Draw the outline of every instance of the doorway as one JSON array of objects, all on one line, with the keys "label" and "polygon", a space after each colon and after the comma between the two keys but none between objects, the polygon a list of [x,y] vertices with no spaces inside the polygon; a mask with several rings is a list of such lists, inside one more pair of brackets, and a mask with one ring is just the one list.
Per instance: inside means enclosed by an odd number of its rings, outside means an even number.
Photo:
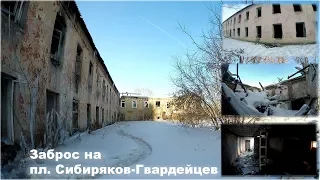
[{"label": "doorway", "polygon": [[245,151],[250,151],[250,140],[245,140]]},{"label": "doorway", "polygon": [[15,108],[14,99],[14,88],[15,84],[14,79],[10,76],[6,75],[2,73],[1,76],[1,138],[5,138],[11,142],[14,142],[14,106]]}]

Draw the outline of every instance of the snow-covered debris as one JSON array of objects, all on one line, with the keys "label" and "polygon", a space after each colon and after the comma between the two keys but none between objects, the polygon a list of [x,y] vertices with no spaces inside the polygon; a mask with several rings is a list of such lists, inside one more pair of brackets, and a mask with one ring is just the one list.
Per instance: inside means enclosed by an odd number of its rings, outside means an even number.
[{"label": "snow-covered debris", "polygon": [[238,89],[238,91],[234,92],[224,83],[222,83],[223,90],[226,95],[229,102],[232,106],[238,113],[239,115],[260,116],[301,116],[305,114],[309,111],[311,111],[308,105],[304,105],[298,110],[291,110],[284,108],[286,105],[278,100],[281,96],[277,95],[270,97],[268,91],[255,92],[249,91],[246,93]]},{"label": "snow-covered debris", "polygon": [[229,38],[225,38],[223,41],[223,48],[226,50],[237,50],[241,49],[244,51],[243,56],[252,57],[290,57],[301,56],[305,56],[306,54],[311,57],[316,57],[318,54],[317,50],[319,45],[315,44],[295,45],[285,45],[281,47],[277,47],[269,48],[266,47],[262,44],[256,44],[252,42],[249,42],[237,40]]}]

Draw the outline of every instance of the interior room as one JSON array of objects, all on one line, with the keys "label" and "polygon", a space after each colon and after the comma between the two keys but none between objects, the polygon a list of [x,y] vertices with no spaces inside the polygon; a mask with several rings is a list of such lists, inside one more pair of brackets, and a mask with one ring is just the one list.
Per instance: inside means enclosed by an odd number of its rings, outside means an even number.
[{"label": "interior room", "polygon": [[221,130],[222,132],[222,175],[250,175],[305,175],[315,176],[317,172],[317,157],[316,124],[291,124],[251,125],[247,124],[245,125],[223,125]]}]

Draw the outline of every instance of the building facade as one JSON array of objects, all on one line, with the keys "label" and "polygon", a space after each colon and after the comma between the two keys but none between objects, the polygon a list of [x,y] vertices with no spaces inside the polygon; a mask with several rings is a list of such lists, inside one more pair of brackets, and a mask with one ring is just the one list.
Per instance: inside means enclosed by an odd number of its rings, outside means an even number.
[{"label": "building facade", "polygon": [[244,8],[233,15],[223,22],[223,32],[225,37],[246,41],[275,44],[295,44],[316,43],[317,21],[317,6],[314,4],[253,4]]},{"label": "building facade", "polygon": [[173,98],[156,98],[152,97],[130,96],[121,96],[120,113],[121,111],[121,120],[129,121],[132,120],[145,120],[166,119],[171,119],[174,112],[174,107],[172,102]]},{"label": "building facade", "polygon": [[1,103],[2,111],[1,116],[2,136],[17,143],[22,135],[34,146],[44,143],[44,137],[48,123],[48,119],[53,121],[50,127],[57,128],[61,126],[72,134],[76,131],[84,131],[90,127],[97,128],[116,121],[119,115],[119,103],[120,95],[112,79],[104,62],[96,48],[77,7],[74,1],[16,1],[12,2],[1,2],[2,19],[1,24],[1,93]]}]

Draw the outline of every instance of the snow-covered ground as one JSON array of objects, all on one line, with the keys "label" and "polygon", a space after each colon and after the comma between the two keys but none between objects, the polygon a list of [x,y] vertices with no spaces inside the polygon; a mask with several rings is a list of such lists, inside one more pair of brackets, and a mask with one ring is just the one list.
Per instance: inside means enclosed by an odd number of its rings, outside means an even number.
[{"label": "snow-covered ground", "polygon": [[242,41],[234,39],[229,38],[225,38],[223,41],[223,48],[226,50],[238,50],[243,49],[244,52],[243,52],[242,56],[249,57],[256,57],[254,56],[263,57],[288,57],[303,56],[314,57],[318,56],[318,46],[317,44],[295,45],[284,45],[286,46],[278,47],[268,48],[262,44],[257,44],[250,42]]},{"label": "snow-covered ground", "polygon": [[[79,152],[82,156],[76,160],[60,160],[57,162],[53,160],[28,160],[29,166],[47,167],[51,174],[49,175],[33,175],[31,178],[35,179],[40,178],[82,178],[86,179],[97,178],[107,179],[112,178],[133,178],[137,179],[144,178],[161,178],[158,174],[145,174],[141,172],[138,174],[133,172],[129,175],[97,175],[93,177],[80,175],[59,175],[55,173],[55,169],[58,164],[62,164],[66,167],[73,167],[79,163],[83,167],[129,167],[135,170],[137,163],[146,167],[185,167],[190,164],[193,167],[217,167],[219,173],[200,176],[197,174],[182,174],[175,176],[168,176],[165,174],[162,178],[207,178],[214,179],[221,178],[221,135],[220,131],[215,131],[208,128],[192,128],[173,123],[166,121],[134,121],[132,122],[119,122],[95,131],[90,134],[86,132],[80,134],[80,138],[73,137],[68,143],[55,149],[55,151],[66,152]],[[96,160],[90,160],[84,159],[84,152],[100,152],[103,158]],[[268,179],[279,179],[274,177],[268,177]],[[230,179],[229,176],[224,178]]]}]

